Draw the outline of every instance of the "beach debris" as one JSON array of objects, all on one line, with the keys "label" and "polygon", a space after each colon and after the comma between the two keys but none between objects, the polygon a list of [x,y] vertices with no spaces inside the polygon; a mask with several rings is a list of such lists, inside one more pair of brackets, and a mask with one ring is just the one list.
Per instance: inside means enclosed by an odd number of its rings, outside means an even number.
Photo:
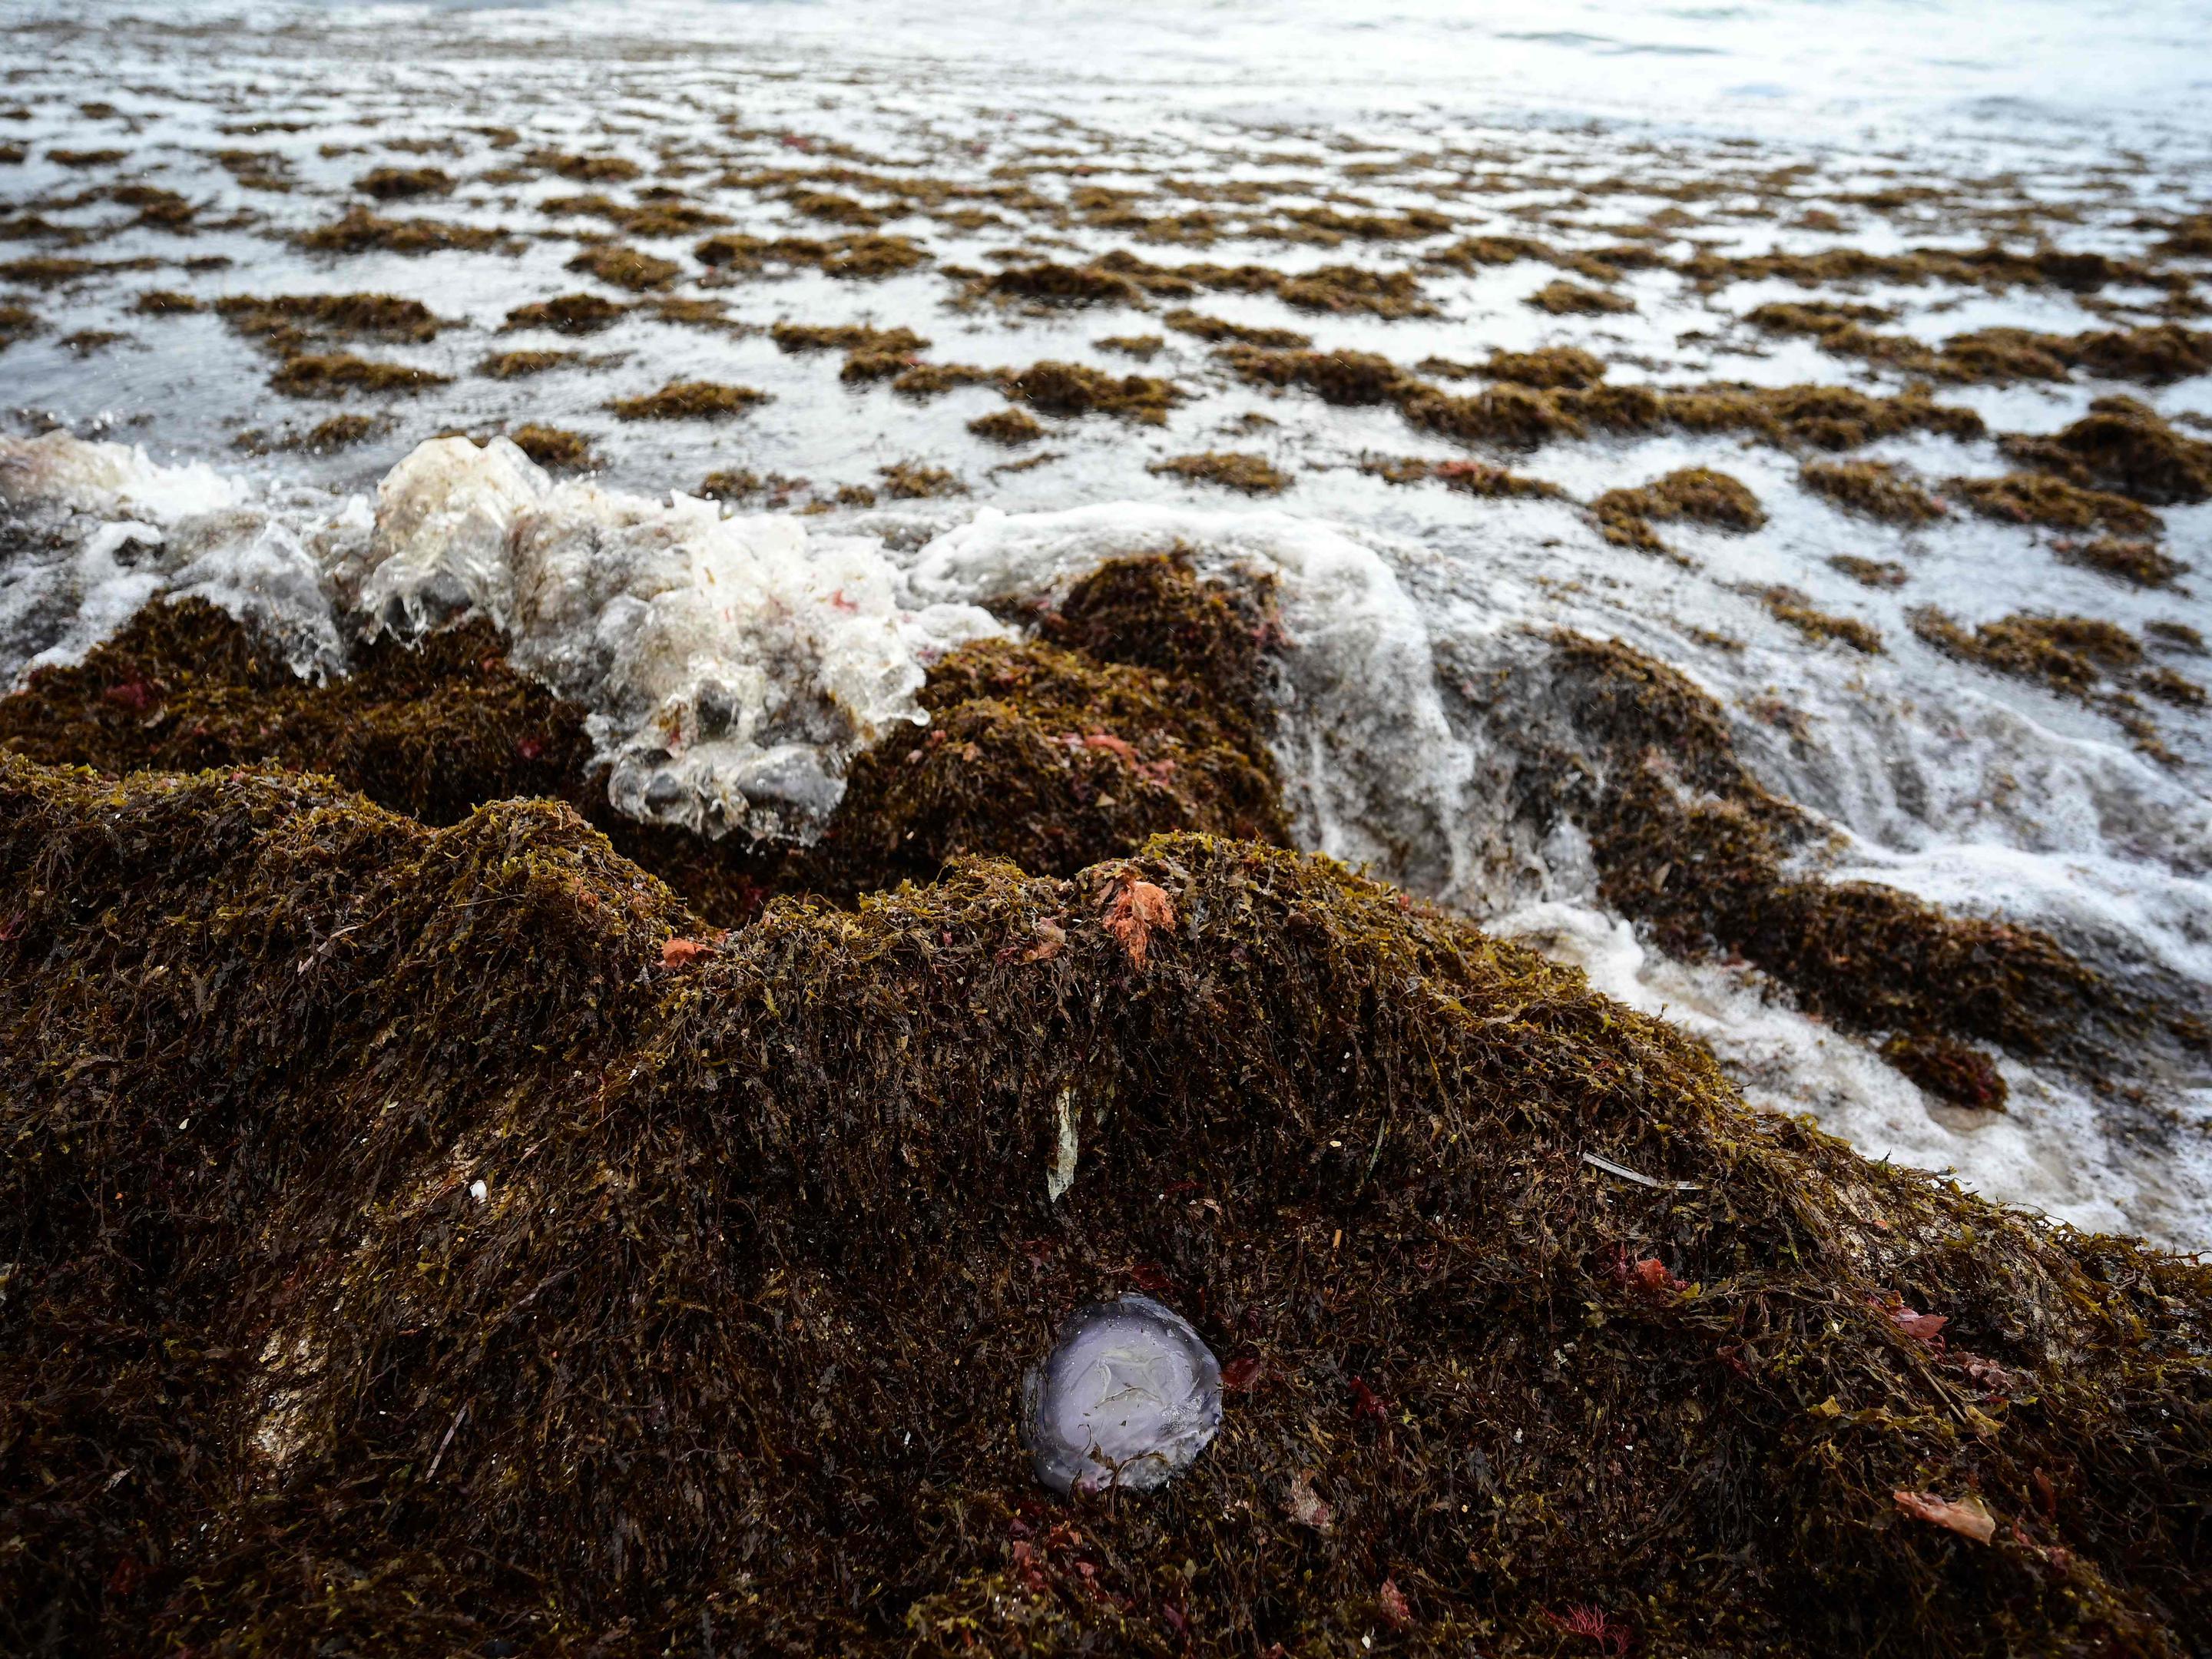
[{"label": "beach debris", "polygon": [[1063,1088],[1056,1102],[1056,1142],[1053,1165],[1047,1176],[1048,1202],[1057,1202],[1073,1183],[1080,1148],[1072,1091]]},{"label": "beach debris", "polygon": [[1025,1376],[1024,1386],[1024,1432],[1040,1481],[1055,1492],[1156,1489],[1189,1465],[1216,1434],[1222,1419],[1220,1375],[1216,1358],[1188,1321],[1149,1297],[1131,1294],[1079,1309],[1066,1321],[1051,1352]]},{"label": "beach debris", "polygon": [[1331,1531],[1334,1522],[1334,1508],[1313,1491],[1313,1471],[1300,1468],[1292,1477],[1285,1509],[1293,1522],[1323,1534]]},{"label": "beach debris", "polygon": [[1393,1627],[1402,1630],[1412,1627],[1417,1620],[1404,1594],[1392,1577],[1386,1577],[1379,1589],[1377,1596],[1384,1618]]},{"label": "beach debris", "polygon": [[1906,1515],[1951,1530],[1985,1546],[1990,1543],[1995,1531],[1995,1519],[1978,1497],[1970,1493],[1961,1500],[1948,1500],[1926,1493],[1899,1490],[1893,1493],[1894,1502]]},{"label": "beach debris", "polygon": [[1155,928],[1172,933],[1176,926],[1174,908],[1167,894],[1156,884],[1130,876],[1110,886],[1102,908],[1102,923],[1124,945],[1133,966],[1139,971],[1146,969],[1151,933]]},{"label": "beach debris", "polygon": [[1570,1606],[1562,1615],[1546,1612],[1545,1619],[1563,1633],[1585,1638],[1596,1644],[1601,1652],[1616,1655],[1626,1654],[1633,1641],[1633,1632],[1625,1625],[1615,1624],[1602,1609],[1584,1603]]},{"label": "beach debris", "polygon": [[1585,1151],[1580,1154],[1583,1162],[1613,1176],[1654,1189],[1684,1191],[1699,1190],[1700,1183],[1688,1182],[1661,1180],[1641,1173],[1596,1154]]}]

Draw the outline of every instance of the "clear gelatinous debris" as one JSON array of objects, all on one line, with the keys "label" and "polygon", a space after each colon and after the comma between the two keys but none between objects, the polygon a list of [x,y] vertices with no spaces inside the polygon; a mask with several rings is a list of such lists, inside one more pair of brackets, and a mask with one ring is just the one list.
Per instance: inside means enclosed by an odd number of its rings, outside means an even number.
[{"label": "clear gelatinous debris", "polygon": [[1108,1487],[1144,1492],[1160,1486],[1190,1464],[1215,1436],[1222,1418],[1220,1375],[1217,1359],[1188,1322],[1169,1309],[1142,1295],[1130,1295],[1079,1309],[1066,1322],[1054,1350],[1024,1379],[1024,1430],[1039,1480],[1059,1493]]}]

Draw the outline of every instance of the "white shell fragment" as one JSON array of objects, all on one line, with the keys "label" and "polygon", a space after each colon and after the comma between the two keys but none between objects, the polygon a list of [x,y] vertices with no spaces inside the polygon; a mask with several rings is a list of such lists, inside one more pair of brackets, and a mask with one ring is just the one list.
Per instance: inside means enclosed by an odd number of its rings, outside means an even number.
[{"label": "white shell fragment", "polygon": [[1193,1328],[1177,1314],[1146,1296],[1130,1295],[1079,1310],[1067,1320],[1051,1353],[1024,1378],[1024,1431],[1040,1482],[1059,1493],[1115,1487],[1135,1492],[1158,1488],[1188,1466],[1214,1437],[1222,1419],[1219,1364]]},{"label": "white shell fragment", "polygon": [[1048,1202],[1056,1203],[1073,1184],[1079,1153],[1079,1139],[1074,1115],[1072,1091],[1062,1089],[1056,1103],[1057,1135],[1054,1161],[1047,1179]]}]

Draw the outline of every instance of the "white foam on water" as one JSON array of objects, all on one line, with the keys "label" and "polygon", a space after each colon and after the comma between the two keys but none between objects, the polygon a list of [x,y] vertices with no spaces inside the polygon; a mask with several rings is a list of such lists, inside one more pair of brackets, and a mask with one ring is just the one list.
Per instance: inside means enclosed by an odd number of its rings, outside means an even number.
[{"label": "white foam on water", "polygon": [[897,601],[892,568],[877,542],[859,537],[811,535],[802,520],[779,515],[725,516],[715,504],[677,494],[662,502],[578,481],[555,484],[510,442],[443,439],[422,443],[384,481],[359,605],[376,626],[424,626],[469,610],[486,615],[509,635],[514,663],[586,708],[614,805],[630,817],[704,833],[813,840],[842,798],[846,763],[891,725],[927,721],[917,699],[930,659],[957,644],[1005,631],[987,611],[958,603],[906,608]]},{"label": "white foam on water", "polygon": [[325,672],[342,664],[343,655],[319,563],[295,528],[254,506],[246,486],[202,462],[166,466],[151,461],[143,449],[52,433],[26,441],[0,437],[0,504],[27,533],[12,537],[9,557],[0,562],[0,684],[39,668],[75,663],[156,597],[202,599],[255,624],[280,645],[296,672]]}]

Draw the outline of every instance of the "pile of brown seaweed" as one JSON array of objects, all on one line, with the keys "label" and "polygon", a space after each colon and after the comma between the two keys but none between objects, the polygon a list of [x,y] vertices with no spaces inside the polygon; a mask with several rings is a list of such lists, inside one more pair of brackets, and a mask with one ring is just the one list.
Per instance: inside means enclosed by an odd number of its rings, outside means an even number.
[{"label": "pile of brown seaweed", "polygon": [[[782,892],[726,933],[585,821],[576,715],[512,675],[481,628],[365,653],[349,680],[304,687],[204,608],[161,612],[0,710],[0,1647],[19,1652],[370,1653],[2011,1653],[2187,1654],[2212,1618],[2212,1267],[2011,1213],[1742,1103],[1700,1047],[1590,992],[1581,976],[1319,859],[1288,852],[1262,737],[1266,605],[1155,558],[1109,566],[1015,644],[955,653],[932,676],[933,728],[871,750],[820,848],[706,874],[632,831],[631,848],[720,901]],[[1021,1379],[1074,1305],[1138,1289],[1177,1309],[1221,1356],[1231,1400],[1220,1438],[1164,1492],[1059,1501],[1037,1488],[1014,1428]],[[1663,927],[1754,947],[1774,921],[1703,911],[1638,851],[1682,817],[1645,781],[1698,712],[1587,644],[1559,656],[1579,723],[1614,733],[1612,769],[1560,796],[1621,843],[1618,902]],[[1790,832],[1694,744],[1691,778],[1765,837]]]}]

